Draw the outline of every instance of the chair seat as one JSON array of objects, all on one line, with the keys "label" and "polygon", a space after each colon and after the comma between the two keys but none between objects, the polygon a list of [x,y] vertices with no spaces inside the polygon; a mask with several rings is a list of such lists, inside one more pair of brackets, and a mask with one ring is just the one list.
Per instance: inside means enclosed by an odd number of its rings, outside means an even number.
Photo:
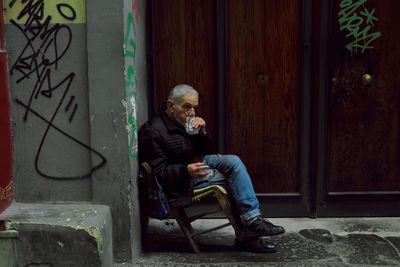
[{"label": "chair seat", "polygon": [[191,197],[185,197],[185,196],[177,198],[173,198],[169,199],[170,205],[173,207],[185,207],[189,206],[193,204],[193,202],[197,202],[201,200],[202,198],[217,194],[217,192],[219,192],[225,195],[229,195],[228,194],[225,188],[219,185],[211,185],[209,186],[197,189],[196,188],[193,192],[193,196]]},{"label": "chair seat", "polygon": [[211,185],[206,187],[197,189],[194,190],[194,194],[192,198],[192,201],[199,201],[204,197],[214,193],[219,192],[225,195],[228,195],[226,189],[219,185]]},{"label": "chair seat", "polygon": [[219,185],[211,185],[209,186],[197,189],[194,190],[194,192],[195,196],[193,198],[198,194],[202,193],[211,189],[217,189],[226,195],[228,194],[225,188]]}]

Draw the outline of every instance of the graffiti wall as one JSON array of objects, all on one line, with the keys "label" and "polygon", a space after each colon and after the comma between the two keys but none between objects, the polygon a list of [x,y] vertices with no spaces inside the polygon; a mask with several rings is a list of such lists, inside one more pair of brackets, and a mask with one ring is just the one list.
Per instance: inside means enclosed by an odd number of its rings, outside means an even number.
[{"label": "graffiti wall", "polygon": [[139,209],[136,181],[137,173],[137,129],[147,118],[147,102],[146,97],[147,85],[145,35],[145,0],[126,0],[118,2],[105,0],[2,0],[4,5],[9,69],[12,120],[14,132],[14,184],[16,200],[22,202],[89,201],[110,206],[113,216],[114,257],[122,261],[141,252],[140,240]]},{"label": "graffiti wall", "polygon": [[7,46],[9,54],[9,71],[13,121],[15,129],[14,151],[15,163],[15,171],[16,197],[21,201],[46,201],[89,200],[91,196],[91,184],[90,177],[92,172],[104,166],[106,162],[100,151],[89,146],[89,127],[87,81],[86,10],[86,2],[79,0],[63,1],[27,0],[3,0],[7,37]]},{"label": "graffiti wall", "polygon": [[0,130],[0,200],[0,213],[7,207],[12,199],[12,194],[13,190],[12,185],[12,156],[11,133],[11,126],[9,90],[8,85],[7,62],[6,53],[4,45],[3,17],[2,4],[0,1]]}]

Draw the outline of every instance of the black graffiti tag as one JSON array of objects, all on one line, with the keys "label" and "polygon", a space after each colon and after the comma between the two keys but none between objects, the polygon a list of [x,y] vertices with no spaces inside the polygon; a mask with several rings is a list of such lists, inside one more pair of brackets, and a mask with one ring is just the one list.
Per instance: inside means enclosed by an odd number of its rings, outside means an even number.
[{"label": "black graffiti tag", "polygon": [[[71,21],[75,20],[76,16],[76,13],[72,6],[69,5],[64,3],[59,3],[61,4],[57,4],[57,9],[60,15],[64,18]],[[70,15],[68,15],[67,10],[69,11]]]},{"label": "black graffiti tag", "polygon": [[[43,177],[55,179],[74,179],[91,177],[92,172],[100,168],[106,164],[106,159],[98,152],[71,135],[57,127],[54,123],[56,117],[61,108],[64,104],[64,100],[69,99],[65,106],[64,111],[70,114],[68,121],[71,123],[78,109],[78,104],[75,103],[76,97],[70,94],[71,86],[76,75],[73,71],[65,76],[65,77],[55,81],[54,77],[59,65],[69,49],[72,41],[72,31],[68,25],[57,23],[52,23],[52,16],[44,16],[45,5],[44,0],[19,0],[23,7],[17,17],[18,23],[11,18],[10,23],[15,26],[25,38],[26,42],[15,62],[10,69],[10,75],[17,75],[16,83],[18,84],[26,80],[30,80],[34,81],[34,85],[31,90],[29,100],[25,102],[19,99],[15,99],[16,103],[25,109],[23,120],[27,121],[29,114],[33,114],[45,122],[47,126],[42,136],[35,158],[35,169]],[[91,168],[89,172],[76,175],[72,175],[56,176],[47,174],[46,171],[39,168],[39,161],[41,152],[46,144],[46,139],[51,129],[58,131],[65,137],[71,140],[77,145],[86,149],[100,158],[100,163]],[[41,96],[52,101],[54,93],[63,95],[58,102],[55,109],[51,114],[51,118],[47,119],[41,114],[32,108],[32,103]],[[68,4],[60,3],[56,5],[58,12],[63,18],[71,21],[76,18],[76,12],[72,6]],[[17,0],[13,0],[8,4],[12,9]]]}]

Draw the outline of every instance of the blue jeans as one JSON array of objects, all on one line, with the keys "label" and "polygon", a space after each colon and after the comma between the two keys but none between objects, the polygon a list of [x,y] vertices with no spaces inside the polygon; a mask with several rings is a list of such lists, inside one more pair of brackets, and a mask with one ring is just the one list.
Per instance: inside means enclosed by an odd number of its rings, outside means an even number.
[{"label": "blue jeans", "polygon": [[206,177],[195,182],[194,187],[196,189],[202,188],[211,185],[227,185],[231,192],[238,208],[242,223],[257,216],[261,216],[258,199],[257,198],[249,175],[245,166],[238,156],[234,155],[219,155],[206,155],[204,158],[204,163],[208,165],[215,170],[213,174]]}]

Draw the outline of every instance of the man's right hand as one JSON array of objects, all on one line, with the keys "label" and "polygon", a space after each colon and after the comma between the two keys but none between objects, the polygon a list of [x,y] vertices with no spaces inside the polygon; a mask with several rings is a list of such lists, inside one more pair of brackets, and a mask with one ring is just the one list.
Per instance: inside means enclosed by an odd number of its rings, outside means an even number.
[{"label": "man's right hand", "polygon": [[188,164],[187,167],[187,169],[192,178],[199,179],[204,177],[205,176],[209,173],[209,166],[201,162],[197,162],[197,163]]}]

